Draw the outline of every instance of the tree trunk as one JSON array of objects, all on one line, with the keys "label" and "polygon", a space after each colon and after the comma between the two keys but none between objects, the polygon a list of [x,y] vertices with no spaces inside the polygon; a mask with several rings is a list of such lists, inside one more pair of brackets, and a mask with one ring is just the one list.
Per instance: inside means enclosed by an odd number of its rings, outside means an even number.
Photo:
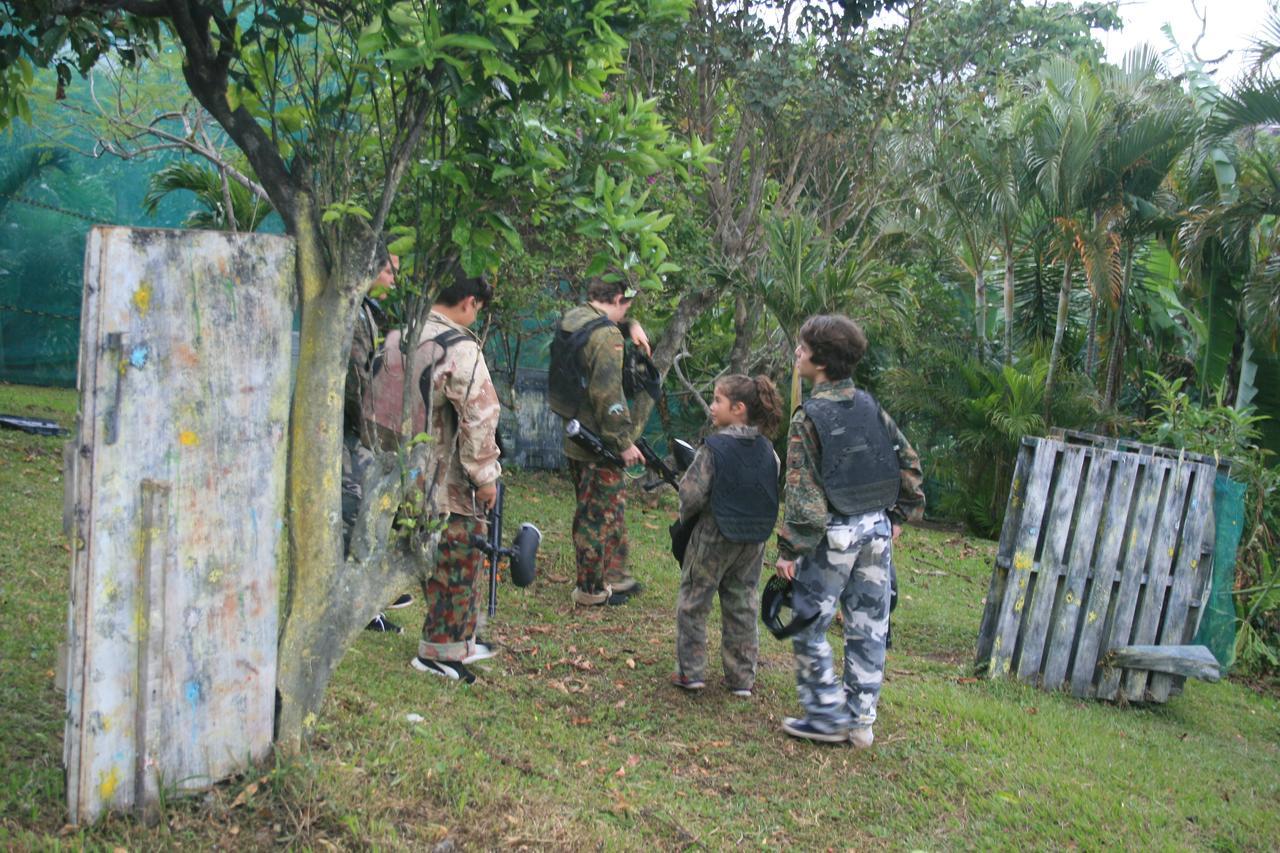
[{"label": "tree trunk", "polygon": [[1096,367],[1099,351],[1099,300],[1096,296],[1091,301],[1088,328],[1086,338],[1086,349],[1084,369],[1087,376],[1093,377]]},{"label": "tree trunk", "polygon": [[1068,317],[1071,286],[1072,258],[1068,257],[1066,261],[1059,295],[1054,337],[1046,379],[1043,406],[1043,412],[1046,429],[1052,425],[1051,418],[1054,386],[1063,338]]},{"label": "tree trunk", "polygon": [[1004,364],[1013,365],[1013,337],[1015,300],[1013,240],[1007,236],[1005,243],[1004,250],[1005,266],[1003,288],[1004,330]]},{"label": "tree trunk", "polygon": [[301,344],[291,413],[287,484],[288,566],[277,665],[276,742],[285,752],[297,750],[314,729],[330,677],[359,631],[378,612],[398,578],[434,557],[434,540],[427,539],[416,562],[401,552],[388,560],[387,547],[393,517],[402,500],[405,486],[397,453],[380,454],[366,475],[362,508],[354,529],[349,560],[342,555],[341,514],[342,405],[347,358],[359,299],[358,288],[341,288],[325,270],[322,249],[311,228],[313,217],[300,214],[297,241],[301,326]]},{"label": "tree trunk", "polygon": [[1125,271],[1118,305],[1113,319],[1111,339],[1107,358],[1106,379],[1103,397],[1104,405],[1109,408],[1114,407],[1118,396],[1127,342],[1126,321],[1127,297],[1132,278],[1133,256],[1133,247],[1130,243],[1126,248]]},{"label": "tree trunk", "polygon": [[[987,316],[987,308],[985,278],[985,269],[979,265],[974,279],[975,313],[976,354],[979,364],[985,363],[987,332],[986,324]],[[974,257],[976,261],[981,264],[982,259]]]},{"label": "tree trunk", "polygon": [[729,360],[728,372],[737,374],[744,373],[751,351],[751,347],[761,310],[758,300],[741,293],[735,297],[735,316],[734,321],[735,337]]}]

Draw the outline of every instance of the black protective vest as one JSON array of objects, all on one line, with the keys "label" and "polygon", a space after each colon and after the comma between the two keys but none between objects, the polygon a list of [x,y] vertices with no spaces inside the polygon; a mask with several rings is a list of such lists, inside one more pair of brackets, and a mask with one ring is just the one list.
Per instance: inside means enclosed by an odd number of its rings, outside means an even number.
[{"label": "black protective vest", "polygon": [[711,509],[720,531],[725,538],[734,542],[764,542],[769,538],[776,524],[778,509],[778,470],[771,444],[763,436],[743,437],[717,433],[706,438],[705,442],[712,452],[715,468],[711,492]]},{"label": "black protective vest", "polygon": [[828,503],[837,514],[851,516],[890,508],[897,502],[901,480],[897,451],[880,418],[880,406],[869,393],[857,389],[853,400],[846,401],[811,399],[804,402],[803,409],[816,428],[821,446],[821,475]]}]

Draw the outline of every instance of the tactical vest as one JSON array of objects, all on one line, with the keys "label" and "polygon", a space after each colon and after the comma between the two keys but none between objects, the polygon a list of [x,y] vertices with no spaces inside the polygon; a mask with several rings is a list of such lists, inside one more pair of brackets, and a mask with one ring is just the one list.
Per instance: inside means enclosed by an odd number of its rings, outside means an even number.
[{"label": "tactical vest", "polygon": [[776,525],[779,502],[778,489],[778,468],[771,444],[763,436],[743,437],[726,434],[716,434],[706,438],[705,442],[712,452],[715,468],[711,492],[711,510],[723,537],[734,542],[765,542]]},{"label": "tactical vest", "polygon": [[821,475],[828,503],[839,514],[851,516],[890,508],[897,502],[901,480],[897,451],[880,418],[880,406],[869,393],[857,389],[853,400],[810,399],[804,402],[803,409],[815,426],[821,447]]},{"label": "tactical vest", "polygon": [[550,361],[548,373],[548,403],[553,412],[568,420],[577,417],[583,404],[587,399],[587,389],[590,379],[583,356],[586,343],[595,331],[613,322],[607,317],[601,316],[590,320],[571,332],[558,325],[550,346]]},{"label": "tactical vest", "polygon": [[[384,440],[379,442],[386,450],[398,443],[404,382],[403,368],[396,370],[386,368],[384,351],[380,350],[373,360],[371,390],[364,400],[365,419],[375,425]],[[416,364],[418,399],[412,401],[411,427],[418,433],[426,429],[426,412],[430,406],[434,368],[445,356],[452,345],[468,339],[468,335],[455,329],[446,329],[439,334],[420,343],[432,342],[440,349],[435,358],[429,361],[422,359]]]}]

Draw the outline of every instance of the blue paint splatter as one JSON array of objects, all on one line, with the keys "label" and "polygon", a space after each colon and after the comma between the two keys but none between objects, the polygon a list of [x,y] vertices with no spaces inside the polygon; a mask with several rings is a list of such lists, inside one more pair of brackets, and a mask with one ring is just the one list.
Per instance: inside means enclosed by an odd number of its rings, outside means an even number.
[{"label": "blue paint splatter", "polygon": [[145,366],[149,356],[149,348],[146,346],[140,346],[134,348],[130,355],[129,361],[132,366],[139,369]]},{"label": "blue paint splatter", "polygon": [[200,684],[196,681],[192,680],[187,682],[185,691],[186,699],[194,711],[202,700],[202,690]]}]

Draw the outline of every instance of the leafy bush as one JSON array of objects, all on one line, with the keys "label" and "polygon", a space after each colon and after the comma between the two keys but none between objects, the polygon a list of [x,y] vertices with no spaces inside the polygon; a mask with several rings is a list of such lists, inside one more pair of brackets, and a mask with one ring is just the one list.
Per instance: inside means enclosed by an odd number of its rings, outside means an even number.
[{"label": "leafy bush", "polygon": [[[999,536],[1019,445],[1024,436],[1044,435],[1048,428],[1043,413],[1047,358],[1035,357],[1014,365],[984,365],[956,351],[934,350],[914,366],[900,366],[886,371],[881,383],[889,412],[911,416],[917,434],[924,425],[924,434],[918,440],[928,478],[938,485],[931,514],[961,520],[976,534],[990,538]],[[1097,423],[1096,398],[1088,381],[1070,371],[1062,376],[1051,412],[1052,426],[1082,428]]]},{"label": "leafy bush", "polygon": [[1270,452],[1258,446],[1261,434],[1258,425],[1266,418],[1254,414],[1251,406],[1239,409],[1224,404],[1224,389],[1220,387],[1211,405],[1200,406],[1183,391],[1183,378],[1170,380],[1150,373],[1153,415],[1145,422],[1142,440],[1232,460],[1231,478],[1246,485],[1244,528],[1237,556],[1235,599],[1237,620],[1236,669],[1248,673],[1280,668],[1280,566],[1274,557],[1280,532],[1280,468],[1268,464]]}]

